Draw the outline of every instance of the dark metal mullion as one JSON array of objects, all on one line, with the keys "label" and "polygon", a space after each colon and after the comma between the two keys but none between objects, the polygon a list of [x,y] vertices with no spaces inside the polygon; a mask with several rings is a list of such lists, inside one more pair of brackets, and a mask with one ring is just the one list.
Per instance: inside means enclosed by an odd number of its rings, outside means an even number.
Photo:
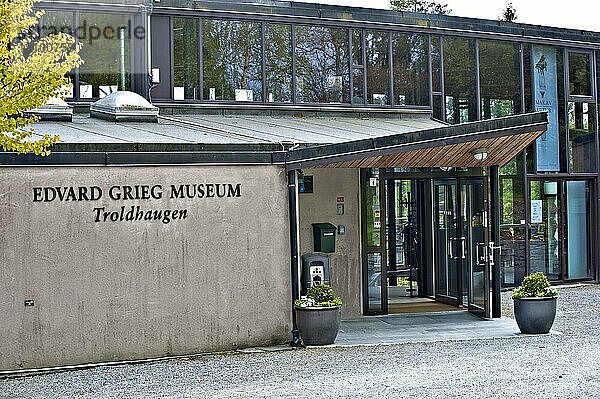
[{"label": "dark metal mullion", "polygon": [[204,81],[203,83],[204,75],[203,50],[203,22],[202,18],[199,18],[197,24],[198,22],[198,61],[199,65],[198,72],[198,87],[199,93],[197,98],[200,102],[204,100]]},{"label": "dark metal mullion", "polygon": [[387,264],[386,238],[387,228],[387,215],[386,204],[387,200],[386,189],[386,181],[380,172],[379,175],[379,192],[380,200],[379,198],[380,208],[380,227],[381,263],[381,307],[383,315],[388,313],[388,306],[387,273],[388,269]]},{"label": "dark metal mullion", "polygon": [[262,69],[262,101],[265,105],[267,102],[267,87],[266,58],[266,43],[265,39],[266,35],[266,23],[261,21],[261,47]]},{"label": "dark metal mullion", "polygon": [[389,102],[389,106],[393,107],[395,104],[394,81],[394,68],[393,45],[393,35],[391,31],[389,31],[388,34],[388,80]]},{"label": "dark metal mullion", "polygon": [[[520,77],[521,99],[521,113],[526,113],[526,107],[525,100],[526,102],[525,91],[525,80],[524,51],[524,47],[522,43],[519,46],[520,55],[519,59],[520,63]],[[524,165],[526,169],[526,158],[524,158]]]},{"label": "dark metal mullion", "polygon": [[349,60],[348,64],[349,68],[349,74],[350,82],[349,80],[350,98],[350,104],[353,105],[354,103],[353,99],[354,97],[354,71],[353,64],[354,66],[353,53],[353,34],[354,30],[351,28],[347,29],[348,37]]},{"label": "dark metal mullion", "polygon": [[174,62],[174,36],[173,29],[174,25],[173,20],[173,15],[169,19],[169,40],[170,46],[169,50],[170,64],[170,80],[169,85],[170,95],[169,97],[171,101],[174,101],[174,67],[175,69]]},{"label": "dark metal mullion", "polygon": [[477,120],[481,120],[481,96],[480,77],[480,73],[479,50],[479,39],[475,39],[475,67],[476,89],[476,94],[475,92],[476,100],[476,106]]},{"label": "dark metal mullion", "polygon": [[444,65],[444,38],[441,36],[439,36],[439,42],[440,64],[440,87],[442,99],[442,121],[446,122],[446,115],[447,117],[446,109],[445,88]]},{"label": "dark metal mullion", "polygon": [[296,25],[292,23],[291,28],[291,50],[292,72],[292,87],[291,100],[293,104],[297,104],[297,74],[296,67],[297,69],[296,52]]},{"label": "dark metal mullion", "polygon": [[[570,139],[569,116],[569,100],[570,88],[569,81],[570,77],[569,64],[568,50],[563,49],[563,77],[564,91],[563,95],[565,102],[564,106],[565,118],[565,146],[564,153],[566,164],[566,173],[570,174],[572,173],[570,153]],[[559,138],[559,147],[560,145],[560,136]]]},{"label": "dark metal mullion", "polygon": [[[500,178],[498,165],[490,167],[490,184],[491,200],[489,208],[491,230],[490,235],[494,244],[493,247],[500,246]],[[499,256],[492,271],[491,282],[492,280],[492,318],[501,318],[501,258]],[[490,255],[489,259],[494,259],[494,248],[487,247]]]},{"label": "dark metal mullion", "polygon": [[[73,100],[81,101],[80,94],[80,67],[77,67],[74,72],[73,93]],[[80,36],[78,31],[79,25],[80,15],[80,11],[77,10],[73,12],[73,22],[74,24],[73,29],[75,40],[76,45],[79,45],[80,42],[79,37]]]},{"label": "dark metal mullion", "polygon": [[367,75],[366,44],[366,37],[365,30],[360,30],[361,34],[360,37],[362,48],[361,56],[362,58],[363,80],[363,105],[368,105],[367,79]]},{"label": "dark metal mullion", "polygon": [[428,69],[429,69],[428,73],[430,101],[430,105],[432,109],[432,115],[434,115],[433,110],[434,106],[433,85],[433,76],[432,72],[433,68],[432,61],[432,53],[431,49],[432,45],[432,39],[431,35],[427,35],[428,47]]}]

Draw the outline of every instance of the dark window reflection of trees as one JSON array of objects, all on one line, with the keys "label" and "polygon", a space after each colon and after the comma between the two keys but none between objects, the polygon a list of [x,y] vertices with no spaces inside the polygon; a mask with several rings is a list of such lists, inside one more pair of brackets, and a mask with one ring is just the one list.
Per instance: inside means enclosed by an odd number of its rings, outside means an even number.
[{"label": "dark window reflection of trees", "polygon": [[267,102],[288,102],[292,101],[292,54],[291,31],[291,25],[273,24],[267,24],[265,39],[266,52]]},{"label": "dark window reflection of trees", "polygon": [[480,70],[480,82],[482,119],[496,118],[521,113],[520,58],[519,45],[494,41],[480,41],[479,48]]},{"label": "dark window reflection of trees", "polygon": [[296,50],[297,94],[297,102],[320,103],[348,103],[350,94],[349,83],[348,29],[313,26],[296,26]]},{"label": "dark window reflection of trees", "polygon": [[471,39],[466,39],[446,37],[444,40],[443,49],[444,79],[446,102],[446,122],[454,124],[477,120],[476,90],[475,71],[475,42]]},{"label": "dark window reflection of trees", "polygon": [[261,27],[260,23],[225,20],[214,20],[204,19],[203,24],[203,48],[204,98],[208,100],[229,100],[262,101],[262,64]]},{"label": "dark window reflection of trees", "polygon": [[426,106],[430,105],[429,88],[428,63],[428,41],[426,37],[418,35],[399,34],[395,33],[393,36],[393,68],[395,105],[409,105]]},{"label": "dark window reflection of trees", "polygon": [[369,104],[380,105],[386,105],[390,103],[389,88],[389,49],[388,45],[389,41],[387,32],[371,31],[366,31],[365,36],[366,68],[367,66],[367,82],[368,98]]}]

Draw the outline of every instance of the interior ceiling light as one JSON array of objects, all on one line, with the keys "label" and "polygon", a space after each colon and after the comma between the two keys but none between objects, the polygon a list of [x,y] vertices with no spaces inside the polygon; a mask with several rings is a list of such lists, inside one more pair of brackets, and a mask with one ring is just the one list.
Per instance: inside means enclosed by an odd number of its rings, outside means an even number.
[{"label": "interior ceiling light", "polygon": [[480,148],[473,150],[471,153],[476,161],[478,162],[482,162],[486,160],[488,156],[488,150],[485,148]]}]

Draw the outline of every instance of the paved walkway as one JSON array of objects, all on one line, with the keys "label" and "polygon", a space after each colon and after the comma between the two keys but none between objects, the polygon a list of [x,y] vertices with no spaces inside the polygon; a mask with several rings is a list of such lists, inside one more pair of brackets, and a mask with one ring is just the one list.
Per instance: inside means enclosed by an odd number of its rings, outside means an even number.
[{"label": "paved walkway", "polygon": [[374,345],[381,344],[395,344],[421,342],[433,342],[463,340],[501,338],[520,336],[515,320],[505,317],[499,319],[485,320],[465,311],[451,311],[449,312],[439,312],[415,314],[405,314],[363,317],[356,320],[342,321],[338,335],[335,342],[336,346]]}]

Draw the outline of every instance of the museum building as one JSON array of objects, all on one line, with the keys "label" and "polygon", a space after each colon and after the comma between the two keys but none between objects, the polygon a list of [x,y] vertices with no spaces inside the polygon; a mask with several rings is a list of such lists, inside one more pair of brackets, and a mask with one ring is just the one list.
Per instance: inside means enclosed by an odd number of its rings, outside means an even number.
[{"label": "museum building", "polygon": [[403,312],[461,309],[485,318],[500,317],[500,289],[517,286],[526,274],[542,270],[555,283],[598,280],[598,135],[596,58],[600,47],[600,33],[455,17],[280,1],[90,0],[86,1],[39,1],[36,6],[46,11],[36,31],[42,36],[63,32],[76,36],[85,63],[70,74],[73,85],[65,103],[57,100],[33,112],[43,119],[35,125],[38,134],[60,134],[61,140],[47,157],[0,152],[2,183],[0,187],[0,309],[5,317],[0,343],[0,372],[189,354],[287,342],[296,336],[292,304],[309,281],[311,260],[327,269],[326,276],[344,302],[343,319]]}]

